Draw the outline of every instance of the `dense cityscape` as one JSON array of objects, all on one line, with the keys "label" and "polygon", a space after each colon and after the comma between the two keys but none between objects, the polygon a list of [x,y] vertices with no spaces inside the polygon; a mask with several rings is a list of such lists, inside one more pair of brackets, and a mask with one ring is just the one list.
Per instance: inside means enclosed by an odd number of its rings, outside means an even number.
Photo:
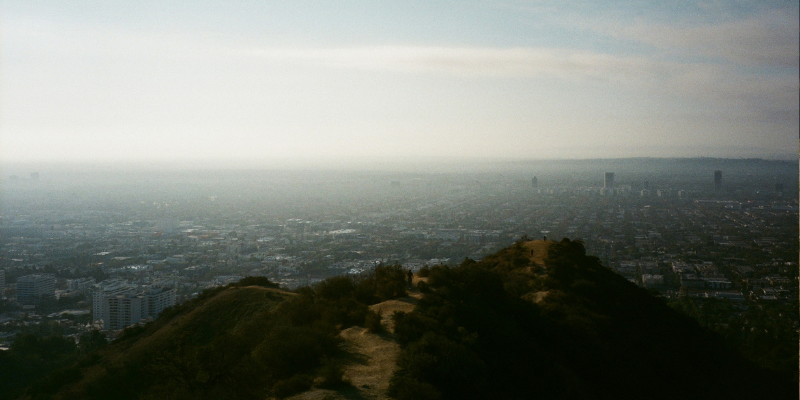
[{"label": "dense cityscape", "polygon": [[[124,328],[154,319],[164,309],[197,296],[205,289],[226,285],[247,276],[264,276],[288,289],[313,284],[333,275],[364,273],[379,264],[399,264],[413,272],[426,265],[457,264],[467,258],[480,259],[523,238],[578,239],[609,268],[665,298],[718,299],[732,306],[731,313],[742,315],[765,304],[795,310],[798,299],[798,199],[796,162],[740,161],[721,169],[707,168],[714,160],[697,160],[680,166],[644,165],[639,173],[610,172],[587,162],[575,171],[558,173],[559,165],[536,175],[521,173],[521,166],[507,172],[426,174],[418,173],[277,173],[255,185],[246,184],[255,177],[241,172],[209,178],[206,183],[187,175],[170,184],[163,176],[133,181],[109,183],[101,179],[91,184],[58,183],[58,177],[36,172],[5,177],[0,232],[0,286],[3,296],[0,318],[0,341],[6,349],[19,333],[58,334],[76,339],[93,330],[105,332],[110,340]],[[222,185],[210,191],[205,185]]]}]

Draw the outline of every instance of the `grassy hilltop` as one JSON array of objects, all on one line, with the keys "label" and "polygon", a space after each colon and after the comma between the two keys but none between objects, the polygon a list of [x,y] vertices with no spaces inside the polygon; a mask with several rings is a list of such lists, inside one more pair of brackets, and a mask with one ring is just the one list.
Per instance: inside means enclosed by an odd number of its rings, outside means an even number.
[{"label": "grassy hilltop", "polygon": [[25,399],[258,399],[290,397],[294,399],[483,399],[728,398],[795,398],[798,389],[790,377],[759,369],[726,346],[721,338],[603,266],[597,258],[586,255],[581,242],[521,241],[479,262],[465,260],[460,266],[423,268],[416,278],[412,297],[407,297],[405,272],[398,266],[383,266],[367,277],[333,277],[314,287],[285,292],[263,278],[247,278],[237,284],[204,292],[199,298],[164,312],[155,323],[129,329],[112,345],[88,355],[71,367],[60,369],[26,390]]}]

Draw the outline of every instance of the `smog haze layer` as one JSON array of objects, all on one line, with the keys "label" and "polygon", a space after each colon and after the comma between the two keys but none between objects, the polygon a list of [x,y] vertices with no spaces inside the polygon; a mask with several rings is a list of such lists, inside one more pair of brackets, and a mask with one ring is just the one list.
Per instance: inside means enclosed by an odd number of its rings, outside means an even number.
[{"label": "smog haze layer", "polygon": [[794,2],[644,2],[630,7],[611,2],[481,1],[455,4],[435,2],[228,2],[209,0],[182,4],[142,1],[35,2],[11,0],[2,2],[2,129],[0,133],[0,158],[6,162],[96,162],[221,164],[263,168],[325,168],[333,166],[392,169],[405,164],[498,160],[651,157],[700,157],[798,159],[798,5]]}]

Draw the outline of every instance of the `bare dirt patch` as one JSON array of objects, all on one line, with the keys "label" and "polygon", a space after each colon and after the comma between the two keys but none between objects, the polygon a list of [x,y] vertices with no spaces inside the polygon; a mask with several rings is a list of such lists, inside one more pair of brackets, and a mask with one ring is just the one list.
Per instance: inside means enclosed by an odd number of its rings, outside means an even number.
[{"label": "bare dirt patch", "polygon": [[394,324],[392,316],[395,312],[403,312],[407,313],[412,312],[415,306],[412,302],[416,303],[417,298],[411,297],[411,299],[401,300],[390,300],[370,306],[371,310],[381,315],[381,322],[382,324],[388,332],[394,332]]},{"label": "bare dirt patch", "polygon": [[389,399],[387,392],[390,380],[397,367],[396,361],[400,351],[400,345],[389,338],[367,332],[366,328],[358,327],[352,327],[342,331],[340,335],[346,340],[345,347],[350,353],[356,355],[356,359],[345,367],[344,378],[350,381],[364,399]]}]

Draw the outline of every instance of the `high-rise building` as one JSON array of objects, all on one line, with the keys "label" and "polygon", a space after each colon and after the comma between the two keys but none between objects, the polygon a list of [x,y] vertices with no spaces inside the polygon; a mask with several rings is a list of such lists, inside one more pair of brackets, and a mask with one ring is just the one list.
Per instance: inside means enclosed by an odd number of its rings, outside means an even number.
[{"label": "high-rise building", "polygon": [[36,305],[41,303],[42,299],[55,297],[55,277],[51,274],[36,274],[19,277],[17,281],[17,302],[23,305]]},{"label": "high-rise building", "polygon": [[147,317],[157,318],[161,311],[176,304],[176,289],[160,288],[154,288],[148,290],[143,293],[143,301],[144,299],[142,314],[142,318],[149,318]]},{"label": "high-rise building", "polygon": [[107,296],[104,300],[107,306],[107,316],[104,320],[104,329],[111,330],[119,330],[135,324],[142,320],[142,306],[143,300],[142,296],[131,293]]},{"label": "high-rise building", "polygon": [[604,177],[604,188],[605,188],[609,189],[614,187],[614,175],[616,175],[612,172],[605,172]]},{"label": "high-rise building", "polygon": [[176,290],[165,288],[153,288],[145,290],[139,288],[135,285],[115,281],[107,284],[93,295],[93,321],[102,320],[104,329],[111,330],[119,330],[135,324],[149,317],[155,318],[166,308],[176,304]]},{"label": "high-rise building", "polygon": [[722,184],[722,171],[720,170],[715,170],[714,173],[714,189],[717,191],[721,190]]},{"label": "high-rise building", "polygon": [[532,184],[532,188],[538,188],[538,179],[535,175],[532,179],[531,184]]},{"label": "high-rise building", "polygon": [[119,295],[134,294],[137,288],[137,286],[114,280],[115,281],[105,281],[100,284],[101,288],[93,294],[93,321],[103,320],[105,329],[108,329],[109,313],[109,304],[108,299]]}]

